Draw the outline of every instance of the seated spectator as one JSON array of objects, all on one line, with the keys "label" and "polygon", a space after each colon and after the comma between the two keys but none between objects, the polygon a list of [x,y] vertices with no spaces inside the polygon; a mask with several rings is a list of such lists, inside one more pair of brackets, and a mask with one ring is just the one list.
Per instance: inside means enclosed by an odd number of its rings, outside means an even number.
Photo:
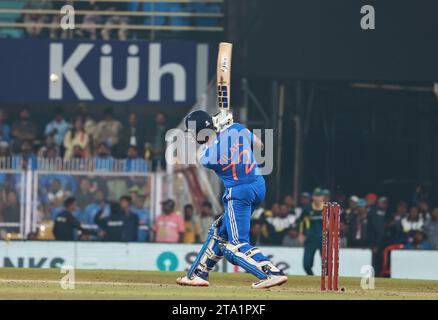
[{"label": "seated spectator", "polygon": [[[85,132],[83,121],[81,117],[77,117],[74,121],[73,126],[64,136],[63,143],[65,150],[64,159],[70,159],[74,156],[78,157],[78,150],[81,150],[82,154],[81,153],[81,158],[87,157],[89,154],[90,145],[91,143],[89,135]],[[76,149],[76,155],[73,149],[78,146],[81,149]]]},{"label": "seated spectator", "polygon": [[255,209],[251,217],[251,221],[263,223],[266,221],[266,218],[272,216],[272,212],[271,211],[266,209],[265,204],[266,203],[262,203],[257,209]]},{"label": "seated spectator", "polygon": [[54,141],[57,146],[62,146],[64,139],[65,134],[66,134],[70,127],[70,124],[65,120],[63,116],[63,112],[61,108],[57,108],[55,111],[55,116],[53,120],[49,123],[46,125],[45,132],[44,131],[45,136],[49,136],[50,135],[54,137]]},{"label": "seated spectator", "polygon": [[367,202],[363,199],[359,199],[357,203],[357,209],[356,213],[352,216],[349,224],[349,228],[350,236],[348,242],[350,247],[366,248],[370,247],[372,239],[372,230],[368,219]]},{"label": "seated spectator", "polygon": [[[83,16],[78,16],[78,23],[82,24],[82,26],[76,30],[75,36],[79,38],[85,38],[95,40],[99,38],[97,30],[95,26],[101,24],[103,19],[102,17],[93,13],[84,15],[82,19],[80,18]],[[92,11],[96,11],[102,9],[98,6],[102,3],[94,1],[79,1],[74,4],[76,10]]]},{"label": "seated spectator", "polygon": [[301,241],[299,239],[299,233],[298,229],[296,225],[293,225],[287,232],[282,241],[282,245],[288,247],[301,247],[302,245]]},{"label": "seated spectator", "polygon": [[405,235],[401,223],[402,219],[404,219],[407,214],[407,202],[399,202],[396,207],[396,211],[393,215],[392,219],[387,223],[385,227],[388,241],[388,245],[393,244],[401,244],[405,243]]},{"label": "seated spectator", "polygon": [[13,140],[12,151],[15,153],[19,152],[20,148],[24,140],[30,141],[33,145],[34,138],[35,140],[37,130],[35,125],[30,119],[31,115],[28,109],[24,108],[20,111],[19,120],[13,123],[12,128],[12,134]]},{"label": "seated spectator", "polygon": [[123,171],[126,172],[133,172],[131,171],[140,172],[147,172],[147,162],[143,159],[138,156],[137,148],[134,146],[129,146],[127,154],[127,158],[123,160]]},{"label": "seated spectator", "polygon": [[412,240],[408,242],[405,246],[405,249],[409,249],[426,250],[431,250],[432,248],[431,244],[425,239],[425,235],[422,231],[418,230],[415,230],[413,234]]},{"label": "seated spectator", "polygon": [[[11,223],[20,223],[20,207],[16,191],[10,190],[6,192],[5,201],[0,198],[0,213],[0,222]],[[19,232],[19,226],[17,227],[7,227],[3,229],[7,232]]]},{"label": "seated spectator", "polygon": [[425,223],[426,222],[431,218],[429,207],[429,206],[428,202],[425,200],[420,200],[418,204],[419,213]]},{"label": "seated spectator", "polygon": [[76,194],[77,204],[81,212],[84,212],[85,208],[93,202],[94,198],[93,194],[91,192],[91,186],[90,181],[86,178],[81,178],[79,184],[79,188]]},{"label": "seated spectator", "polygon": [[[21,168],[22,169],[29,169],[27,168],[36,169],[37,167],[37,160],[36,156],[33,151],[33,144],[31,140],[26,140],[24,141],[23,141],[20,148],[20,152],[14,156],[15,160],[15,161],[20,162]],[[14,168],[17,169],[19,168]]]},{"label": "seated spectator", "polygon": [[146,242],[150,241],[150,219],[151,217],[150,210],[145,206],[146,198],[145,194],[142,193],[138,191],[133,199],[133,204],[131,207],[131,211],[137,215],[139,219],[138,242]]},{"label": "seated spectator", "polygon": [[203,243],[207,238],[209,230],[214,221],[214,217],[213,208],[211,203],[207,201],[205,201],[202,205],[200,215],[199,215],[197,223],[198,223],[200,227],[199,234],[199,241]]},{"label": "seated spectator", "polygon": [[287,207],[288,211],[288,214],[291,214],[295,215],[295,201],[292,195],[286,195],[283,199],[283,204]]},{"label": "seated spectator", "polygon": [[175,204],[173,200],[169,199],[162,202],[162,213],[157,218],[153,227],[153,229],[155,236],[155,242],[172,243],[180,243],[183,241],[184,233],[184,221],[183,217],[175,212]]},{"label": "seated spectator", "polygon": [[54,224],[53,233],[56,240],[61,241],[71,241],[76,240],[76,232],[82,229],[79,221],[75,218],[74,213],[77,209],[75,198],[71,197],[65,200],[63,210],[58,214],[54,220]]},{"label": "seated spectator", "polygon": [[[111,16],[105,16],[107,17],[104,28],[102,29],[101,34],[103,40],[107,41],[111,39],[116,39],[124,41],[127,40],[127,29],[126,27],[129,22],[129,18],[118,14]],[[127,4],[122,2],[100,2],[99,5],[101,10],[110,11],[127,11]]]},{"label": "seated spectator", "polygon": [[[50,189],[47,193],[47,198],[48,204],[50,211],[50,215],[52,219],[55,219],[56,215],[60,213],[61,212],[63,201],[71,195],[67,192],[62,189],[61,181],[57,179],[53,179]],[[76,200],[75,203],[76,205]]]},{"label": "seated spectator", "polygon": [[102,171],[111,171],[114,167],[114,159],[111,155],[111,152],[109,146],[105,143],[103,142],[98,145],[97,151],[97,155],[95,158],[95,170]]},{"label": "seated spectator", "polygon": [[188,204],[184,206],[184,225],[185,229],[184,234],[183,243],[191,244],[199,242],[199,234],[200,228],[199,224],[195,222],[194,215],[194,209],[192,205]]},{"label": "seated spectator", "polygon": [[53,149],[55,153],[55,155],[51,154],[52,157],[57,157],[61,156],[59,146],[55,144],[55,140],[53,135],[46,135],[45,142],[39,149],[37,153],[37,157],[40,158],[48,158],[48,151],[49,149]]},{"label": "seated spectator", "polygon": [[260,246],[264,245],[269,244],[269,240],[268,238],[267,231],[264,224],[262,222],[256,221],[255,222],[251,224],[250,235],[250,241],[251,245],[256,246]]},{"label": "seated spectator", "polygon": [[124,196],[119,199],[119,204],[115,203],[111,205],[111,214],[107,217],[103,217],[103,210],[100,210],[98,214],[95,217],[94,221],[103,231],[103,240],[105,241],[132,242],[137,241],[138,237],[139,217],[131,211],[131,205],[132,199],[128,196]]},{"label": "seated spectator", "polygon": [[9,144],[11,140],[11,130],[10,126],[6,123],[7,119],[6,112],[5,114],[4,110],[0,109],[0,142],[5,142]]},{"label": "seated spectator", "polygon": [[287,206],[283,204],[278,209],[272,208],[273,216],[266,219],[269,237],[271,244],[277,245],[281,245],[282,241],[288,230],[295,224],[296,220],[295,215],[290,214],[289,210]]},{"label": "seated spectator", "polygon": [[424,228],[424,230],[431,245],[433,249],[438,249],[438,207],[436,207],[432,209],[431,218],[426,224]]},{"label": "seated spectator", "polygon": [[[49,21],[49,17],[47,15],[32,13],[27,13],[22,16],[21,20],[25,23],[28,24],[25,29],[26,37],[31,38],[36,38],[45,37],[47,34],[47,29],[44,28],[38,25],[39,24],[47,23]],[[23,7],[25,9],[51,9],[52,7],[51,2],[47,0],[28,0]]]},{"label": "seated spectator", "polygon": [[120,133],[123,128],[120,121],[113,119],[113,108],[106,108],[103,115],[104,119],[98,122],[95,132],[94,142],[100,145],[104,142],[107,146],[115,151],[117,151],[113,149],[116,149],[120,140]]},{"label": "seated spectator", "polygon": [[403,218],[401,221],[402,228],[404,233],[408,235],[414,231],[422,230],[424,225],[424,221],[422,217],[420,216],[419,212],[418,207],[414,206],[412,206],[409,211],[409,212],[408,216]]}]

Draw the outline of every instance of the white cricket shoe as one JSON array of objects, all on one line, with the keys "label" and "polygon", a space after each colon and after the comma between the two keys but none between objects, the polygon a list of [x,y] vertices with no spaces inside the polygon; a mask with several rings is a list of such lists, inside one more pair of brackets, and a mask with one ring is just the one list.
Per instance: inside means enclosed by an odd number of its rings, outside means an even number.
[{"label": "white cricket shoe", "polygon": [[196,276],[192,279],[190,279],[186,276],[182,277],[178,277],[176,280],[177,285],[185,286],[204,287],[205,287],[209,286],[209,281],[205,280],[198,276]]},{"label": "white cricket shoe", "polygon": [[252,284],[252,288],[257,289],[265,289],[270,288],[275,286],[279,286],[287,282],[288,280],[287,276],[283,275],[272,275],[267,278],[259,281]]}]

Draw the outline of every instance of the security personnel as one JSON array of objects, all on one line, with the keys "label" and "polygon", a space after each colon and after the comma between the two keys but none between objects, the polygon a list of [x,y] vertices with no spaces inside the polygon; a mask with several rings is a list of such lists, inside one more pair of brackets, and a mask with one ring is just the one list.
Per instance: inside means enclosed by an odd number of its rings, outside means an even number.
[{"label": "security personnel", "polygon": [[324,204],[325,192],[320,188],[316,188],[313,193],[311,204],[303,209],[303,213],[300,218],[300,238],[301,242],[304,242],[304,250],[303,265],[305,272],[309,275],[313,275],[312,269],[314,261],[314,256],[317,249],[321,254],[322,238],[322,213]]},{"label": "security personnel", "polygon": [[136,214],[131,212],[130,208],[132,201],[130,196],[124,196],[120,198],[119,203],[111,203],[111,214],[107,217],[102,217],[103,213],[103,210],[99,211],[95,216],[94,221],[104,232],[103,240],[108,241],[123,241],[130,242],[137,241],[138,237],[139,218]]},{"label": "security personnel", "polygon": [[64,202],[64,209],[61,213],[57,215],[55,219],[53,233],[56,240],[63,241],[72,241],[76,239],[76,233],[78,230],[82,230],[80,222],[77,220],[73,214],[77,209],[77,205],[76,201],[74,197],[68,197]]}]

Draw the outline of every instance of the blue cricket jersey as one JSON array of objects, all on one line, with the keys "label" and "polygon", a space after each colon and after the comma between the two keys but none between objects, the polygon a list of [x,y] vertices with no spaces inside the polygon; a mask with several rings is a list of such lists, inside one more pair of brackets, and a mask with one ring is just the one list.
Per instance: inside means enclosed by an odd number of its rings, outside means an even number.
[{"label": "blue cricket jersey", "polygon": [[229,188],[244,184],[249,184],[260,180],[264,180],[253,153],[253,146],[254,136],[246,127],[238,123],[234,123],[228,128],[218,134],[214,142],[205,147],[201,152],[200,157],[201,164],[205,167],[213,170],[223,182],[226,188]]}]

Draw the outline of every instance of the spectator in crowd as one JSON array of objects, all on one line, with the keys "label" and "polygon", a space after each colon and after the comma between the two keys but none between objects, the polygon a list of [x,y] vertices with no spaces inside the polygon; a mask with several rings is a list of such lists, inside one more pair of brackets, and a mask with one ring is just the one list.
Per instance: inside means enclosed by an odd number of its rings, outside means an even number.
[{"label": "spectator in crowd", "polygon": [[405,249],[410,249],[427,250],[431,250],[432,248],[431,244],[425,239],[425,235],[423,231],[419,230],[417,230],[413,232],[413,236],[411,241],[410,241],[405,245]]},{"label": "spectator in crowd", "polygon": [[[53,219],[63,210],[62,205],[62,204],[66,198],[70,195],[68,192],[63,190],[62,187],[61,183],[59,179],[53,179],[51,183],[51,185],[50,189],[47,194],[47,197],[50,213],[51,218]],[[76,199],[75,201],[75,206],[76,204]]]},{"label": "spectator in crowd", "polygon": [[401,220],[401,225],[406,238],[408,242],[412,241],[412,238],[415,233],[415,231],[422,231],[424,226],[424,221],[422,217],[420,216],[419,212],[418,207],[414,206],[411,206],[408,215]]},{"label": "spectator in crowd", "polygon": [[[47,30],[39,25],[49,22],[48,16],[46,15],[34,13],[26,13],[18,20],[28,24],[25,28],[25,33],[28,38],[35,38],[44,37],[48,35]],[[28,0],[23,7],[23,9],[50,9],[52,8],[50,0]]]},{"label": "spectator in crowd", "polygon": [[284,237],[289,229],[293,226],[296,221],[295,215],[291,214],[290,210],[288,206],[284,204],[280,205],[278,210],[275,208],[272,209],[273,215],[272,217],[266,219],[269,237],[271,244],[277,245],[281,245]]},{"label": "spectator in crowd", "polygon": [[111,214],[107,217],[103,217],[103,210],[99,211],[94,220],[94,221],[103,231],[103,241],[115,241],[130,242],[137,241],[138,237],[139,217],[131,211],[131,204],[132,200],[130,196],[122,196],[119,201],[119,203],[113,203],[111,206]]},{"label": "spectator in crowd", "polygon": [[388,245],[392,244],[403,243],[405,242],[405,234],[404,234],[401,222],[407,214],[407,203],[402,201],[397,204],[396,211],[393,215],[393,217],[390,221],[386,226],[386,231],[387,235],[386,237],[388,240]]},{"label": "spectator in crowd", "polygon": [[[91,141],[90,136],[86,132],[84,126],[83,120],[81,117],[77,117],[73,123],[73,127],[64,135],[63,143],[65,150],[64,159],[71,159],[74,154],[74,147],[79,146],[82,153],[81,158],[89,156],[89,152]],[[76,149],[76,157],[78,152]]]},{"label": "spectator in crowd", "polygon": [[[114,38],[123,41],[127,40],[128,36],[127,29],[126,27],[129,22],[129,18],[125,16],[117,15],[116,14],[112,16],[107,16],[104,28],[102,29],[101,34],[103,40],[107,41]],[[108,11],[127,11],[127,4],[123,2],[103,2],[98,4],[103,10]]]},{"label": "spectator in crowd", "polygon": [[112,157],[110,147],[104,142],[102,142],[98,145],[97,150],[97,155],[95,159],[95,169],[99,171],[110,171],[113,169],[114,165],[114,158]]},{"label": "spectator in crowd", "polygon": [[94,198],[92,202],[84,208],[84,215],[82,215],[83,219],[82,223],[89,225],[94,225],[95,223],[94,221],[97,214],[99,213],[101,214],[101,218],[105,218],[110,216],[111,210],[110,204],[106,200],[104,192],[101,190],[97,190],[94,194]]},{"label": "spectator in crowd", "polygon": [[138,156],[137,148],[134,146],[129,146],[126,159],[123,160],[123,171],[126,172],[130,172],[134,171],[139,172],[147,172],[147,162],[143,159]]},{"label": "spectator in crowd", "polygon": [[298,205],[295,209],[295,214],[297,218],[297,219],[302,215],[304,208],[310,206],[311,202],[311,194],[308,192],[302,192],[300,195]]},{"label": "spectator in crowd", "polygon": [[163,170],[166,168],[165,153],[165,149],[166,145],[165,140],[165,135],[167,131],[166,122],[166,117],[164,113],[158,112],[155,117],[155,131],[153,135],[152,148],[152,166],[154,171],[159,170]]},{"label": "spectator in crowd", "polygon": [[184,206],[184,227],[185,227],[183,243],[192,244],[198,242],[199,242],[199,234],[200,228],[199,224],[195,221],[194,216],[194,209],[192,205],[188,204]]},{"label": "spectator in crowd", "polygon": [[[20,208],[18,200],[17,194],[14,190],[9,190],[5,192],[5,197],[4,202],[1,196],[0,199],[0,214],[0,221],[8,223],[20,223]],[[8,232],[19,232],[19,227],[8,227],[4,229]]]},{"label": "spectator in crowd", "polygon": [[54,141],[57,146],[62,146],[64,139],[65,134],[66,134],[70,127],[70,124],[65,120],[63,115],[63,111],[60,107],[55,110],[55,116],[53,120],[49,123],[46,125],[45,132],[44,131],[45,136],[51,135],[54,137]]},{"label": "spectator in crowd", "polygon": [[299,239],[299,232],[297,227],[295,224],[290,228],[289,228],[287,232],[282,241],[282,245],[288,247],[300,247],[303,245],[302,244]]},{"label": "spectator in crowd", "polygon": [[96,127],[97,125],[95,121],[91,116],[89,113],[89,110],[86,104],[80,104],[79,107],[79,117],[81,118],[84,125],[84,129],[88,136],[89,136],[90,142],[90,152],[95,151],[93,150],[94,144],[94,143],[93,139],[96,133]]},{"label": "spectator in crowd", "polygon": [[368,211],[373,210],[375,209],[377,202],[378,198],[377,194],[373,193],[368,193],[364,198],[367,203],[367,205]]},{"label": "spectator in crowd", "polygon": [[433,249],[437,249],[438,251],[438,207],[434,207],[436,208],[433,208],[431,214],[431,218],[426,224],[424,228],[424,230],[431,245]]},{"label": "spectator in crowd", "polygon": [[295,215],[295,201],[292,195],[286,195],[283,199],[283,205],[285,205],[288,211],[288,215],[289,214]]},{"label": "spectator in crowd", "polygon": [[200,227],[199,236],[201,244],[205,242],[207,238],[209,230],[214,220],[213,208],[211,203],[207,201],[205,201],[202,205],[198,223]]},{"label": "spectator in crowd", "polygon": [[54,224],[53,233],[56,240],[63,241],[72,241],[76,239],[76,232],[82,229],[79,221],[75,218],[74,213],[77,209],[76,201],[74,197],[70,197],[65,200],[64,205],[64,210],[59,214],[58,214],[54,220]]},{"label": "spectator in crowd", "polygon": [[[82,26],[76,30],[76,37],[81,38],[86,38],[94,40],[98,39],[99,37],[96,26],[102,23],[103,18],[99,15],[92,13],[84,15],[81,22],[81,16],[79,16],[79,22]],[[77,1],[75,5],[76,10],[93,11],[102,10],[99,6],[103,2],[89,1]]]},{"label": "spectator in crowd", "polygon": [[7,117],[5,112],[3,111],[5,110],[0,109],[0,142],[5,142],[9,144],[11,140],[11,129],[9,125],[7,123]]},{"label": "spectator in crowd", "polygon": [[44,145],[43,145],[38,149],[37,156],[39,158],[48,158],[48,153],[49,149],[54,149],[55,153],[55,157],[61,156],[60,150],[59,146],[55,143],[54,135],[48,134],[50,135],[46,135]]},{"label": "spectator in crowd", "polygon": [[157,218],[153,227],[153,230],[155,234],[155,242],[172,243],[180,243],[183,241],[184,231],[184,220],[182,216],[176,213],[175,208],[175,201],[169,199],[162,202],[162,213]]},{"label": "spectator in crowd", "polygon": [[30,168],[35,169],[36,169],[37,165],[37,160],[36,156],[33,152],[33,144],[31,140],[24,140],[21,144],[20,150],[19,154],[15,157],[16,159],[21,161],[21,168],[26,169]]},{"label": "spectator in crowd", "polygon": [[104,109],[103,120],[99,121],[96,128],[94,140],[95,140],[95,143],[100,144],[104,143],[112,149],[117,153],[118,144],[120,140],[120,134],[123,128],[121,122],[113,118],[113,109],[111,108]]},{"label": "spectator in crowd", "polygon": [[313,192],[311,205],[304,210],[299,222],[299,227],[300,233],[299,238],[301,243],[304,243],[304,250],[303,265],[305,272],[309,275],[314,275],[312,270],[314,261],[314,256],[317,250],[321,251],[322,237],[322,213],[324,204],[324,200],[326,196],[321,188],[316,188]]},{"label": "spectator in crowd", "polygon": [[20,149],[21,145],[25,140],[29,141],[33,144],[34,138],[35,140],[37,130],[35,125],[30,120],[31,115],[28,109],[24,108],[20,111],[19,120],[13,123],[12,128],[12,136],[14,140],[13,147],[13,152],[17,153]]},{"label": "spectator in crowd", "polygon": [[144,128],[138,124],[137,114],[134,112],[129,112],[127,124],[123,126],[123,130],[121,136],[121,144],[123,148],[123,155],[127,153],[130,146],[136,147],[140,154],[144,144],[144,137],[145,135]]},{"label": "spectator in crowd", "polygon": [[80,211],[84,213],[85,208],[90,204],[92,203],[94,199],[93,195],[90,191],[91,187],[90,181],[86,178],[81,178],[79,184],[79,189],[76,196],[77,200],[77,204],[80,210]]},{"label": "spectator in crowd", "polygon": [[423,200],[420,200],[418,204],[419,214],[421,218],[422,218],[424,222],[427,222],[431,217],[430,213],[429,206],[428,202],[426,200],[422,199]]},{"label": "spectator in crowd", "polygon": [[251,245],[256,246],[260,246],[269,244],[269,240],[267,236],[267,232],[264,227],[263,223],[259,221],[256,221],[251,224],[250,235],[250,241]]},{"label": "spectator in crowd", "polygon": [[367,201],[363,199],[359,199],[357,203],[357,211],[353,214],[349,223],[349,229],[350,235],[348,243],[350,247],[356,247],[363,248],[370,247],[371,243],[372,231],[368,217]]},{"label": "spectator in crowd", "polygon": [[150,212],[148,208],[147,209],[145,204],[146,200],[146,195],[138,190],[134,195],[133,200],[133,204],[131,207],[131,211],[137,215],[139,219],[138,242],[145,242],[149,241],[150,231]]}]

